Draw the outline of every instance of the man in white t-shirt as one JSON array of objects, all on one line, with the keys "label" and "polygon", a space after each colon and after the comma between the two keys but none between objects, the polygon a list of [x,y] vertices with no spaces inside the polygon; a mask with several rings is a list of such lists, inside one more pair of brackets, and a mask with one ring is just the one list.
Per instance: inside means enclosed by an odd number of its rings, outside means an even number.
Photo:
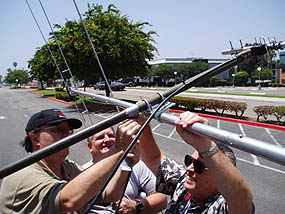
[{"label": "man in white t-shirt", "polygon": [[[165,209],[167,205],[167,199],[166,195],[159,193],[155,191],[156,178],[153,174],[141,160],[133,168],[130,177],[124,196],[119,209],[119,213],[145,213],[149,214],[153,213],[157,213]],[[93,135],[92,137],[88,138],[88,147],[92,155],[93,160],[82,166],[85,168],[87,168],[98,162],[103,159],[109,154],[106,153],[113,148],[115,144],[115,133],[114,129],[110,127],[100,132]],[[118,201],[113,203],[113,207],[118,206]]]}]

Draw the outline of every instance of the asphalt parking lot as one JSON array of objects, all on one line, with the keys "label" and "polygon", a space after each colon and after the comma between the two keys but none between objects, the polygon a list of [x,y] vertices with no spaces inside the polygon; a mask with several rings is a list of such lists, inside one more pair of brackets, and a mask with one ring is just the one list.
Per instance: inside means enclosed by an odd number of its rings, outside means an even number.
[{"label": "asphalt parking lot", "polygon": [[[284,213],[285,207],[283,194],[285,191],[284,181],[285,167],[281,165],[238,149],[233,148],[234,151],[237,157],[237,166],[240,170],[251,187],[254,197],[254,201],[256,208],[256,213],[268,213],[274,209],[274,213]],[[280,130],[266,128],[243,124],[224,121],[222,120],[209,119],[209,125],[258,140],[284,148],[285,144],[284,140],[285,138],[285,132]],[[161,150],[166,154],[182,164],[185,153],[192,153],[193,149],[186,145],[176,132],[174,127],[170,125],[160,123],[155,120],[151,122],[151,126]],[[92,113],[92,116],[100,120],[105,119],[117,113],[114,111],[107,112],[100,110]]]},{"label": "asphalt parking lot", "polygon": [[[0,105],[0,164],[1,168],[27,155],[18,144],[21,139],[25,136],[24,129],[28,119],[32,114],[42,109],[51,108],[60,108],[67,116],[82,119],[76,110],[70,106],[24,91],[18,90],[8,90],[1,88],[0,93],[0,98],[2,101]],[[279,214],[283,214],[285,209],[284,196],[285,189],[284,182],[285,167],[267,160],[263,158],[252,155],[246,152],[234,149],[238,160],[237,167],[241,171],[252,190],[257,213],[262,213],[266,214],[272,212]],[[220,120],[209,119],[210,125],[216,127],[257,139],[284,148],[285,131],[265,128]],[[190,153],[194,150],[184,143],[179,137],[172,126],[152,121],[151,124],[156,139],[162,151],[173,158],[182,163],[185,153]],[[91,157],[87,148],[86,142],[83,141],[71,146],[69,158],[80,164],[86,163]],[[100,110],[92,112],[91,115],[83,114],[86,121],[84,128],[90,126],[91,122],[89,117],[96,123],[117,113],[114,111],[107,111]],[[138,96],[137,90],[132,92]],[[117,93],[125,93],[123,91]]]}]

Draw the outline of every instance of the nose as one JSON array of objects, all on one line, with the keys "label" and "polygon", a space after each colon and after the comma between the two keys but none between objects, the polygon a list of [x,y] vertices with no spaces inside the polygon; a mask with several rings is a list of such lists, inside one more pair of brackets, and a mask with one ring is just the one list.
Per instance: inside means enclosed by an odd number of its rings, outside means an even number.
[{"label": "nose", "polygon": [[104,137],[104,141],[106,141],[104,142],[109,141],[109,137],[108,134],[105,134]]},{"label": "nose", "polygon": [[193,163],[189,165],[186,169],[186,171],[193,172],[194,172],[194,167]]}]

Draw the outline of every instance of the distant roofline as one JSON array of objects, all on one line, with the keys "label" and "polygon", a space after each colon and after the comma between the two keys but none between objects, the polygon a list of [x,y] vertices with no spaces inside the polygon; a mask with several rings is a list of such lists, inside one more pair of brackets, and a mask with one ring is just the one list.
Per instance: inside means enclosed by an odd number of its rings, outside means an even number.
[{"label": "distant roofline", "polygon": [[211,58],[195,57],[184,58],[180,58],[176,57],[178,58],[165,58],[157,59],[149,61],[148,60],[148,64],[152,65],[163,64],[171,64],[186,63],[190,63],[194,60],[200,59],[204,60],[208,60],[208,63],[221,63],[227,61],[228,59],[215,58]]}]

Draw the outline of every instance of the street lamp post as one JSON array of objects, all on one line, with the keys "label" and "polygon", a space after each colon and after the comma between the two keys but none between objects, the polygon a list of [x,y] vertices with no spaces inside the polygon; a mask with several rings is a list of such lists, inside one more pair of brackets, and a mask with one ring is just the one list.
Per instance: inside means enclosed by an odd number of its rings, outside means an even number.
[{"label": "street lamp post", "polygon": [[232,74],[233,80],[232,78],[233,82],[233,89],[235,87],[234,82],[235,74]]},{"label": "street lamp post", "polygon": [[16,83],[16,89],[18,86],[18,79],[15,79]]},{"label": "street lamp post", "polygon": [[175,86],[176,84],[176,78],[177,72],[175,70],[174,74]]},{"label": "street lamp post", "polygon": [[257,69],[259,72],[259,80],[258,89],[261,90],[261,83],[260,85],[261,81],[261,77],[260,70],[261,72],[261,67],[258,67]]}]

